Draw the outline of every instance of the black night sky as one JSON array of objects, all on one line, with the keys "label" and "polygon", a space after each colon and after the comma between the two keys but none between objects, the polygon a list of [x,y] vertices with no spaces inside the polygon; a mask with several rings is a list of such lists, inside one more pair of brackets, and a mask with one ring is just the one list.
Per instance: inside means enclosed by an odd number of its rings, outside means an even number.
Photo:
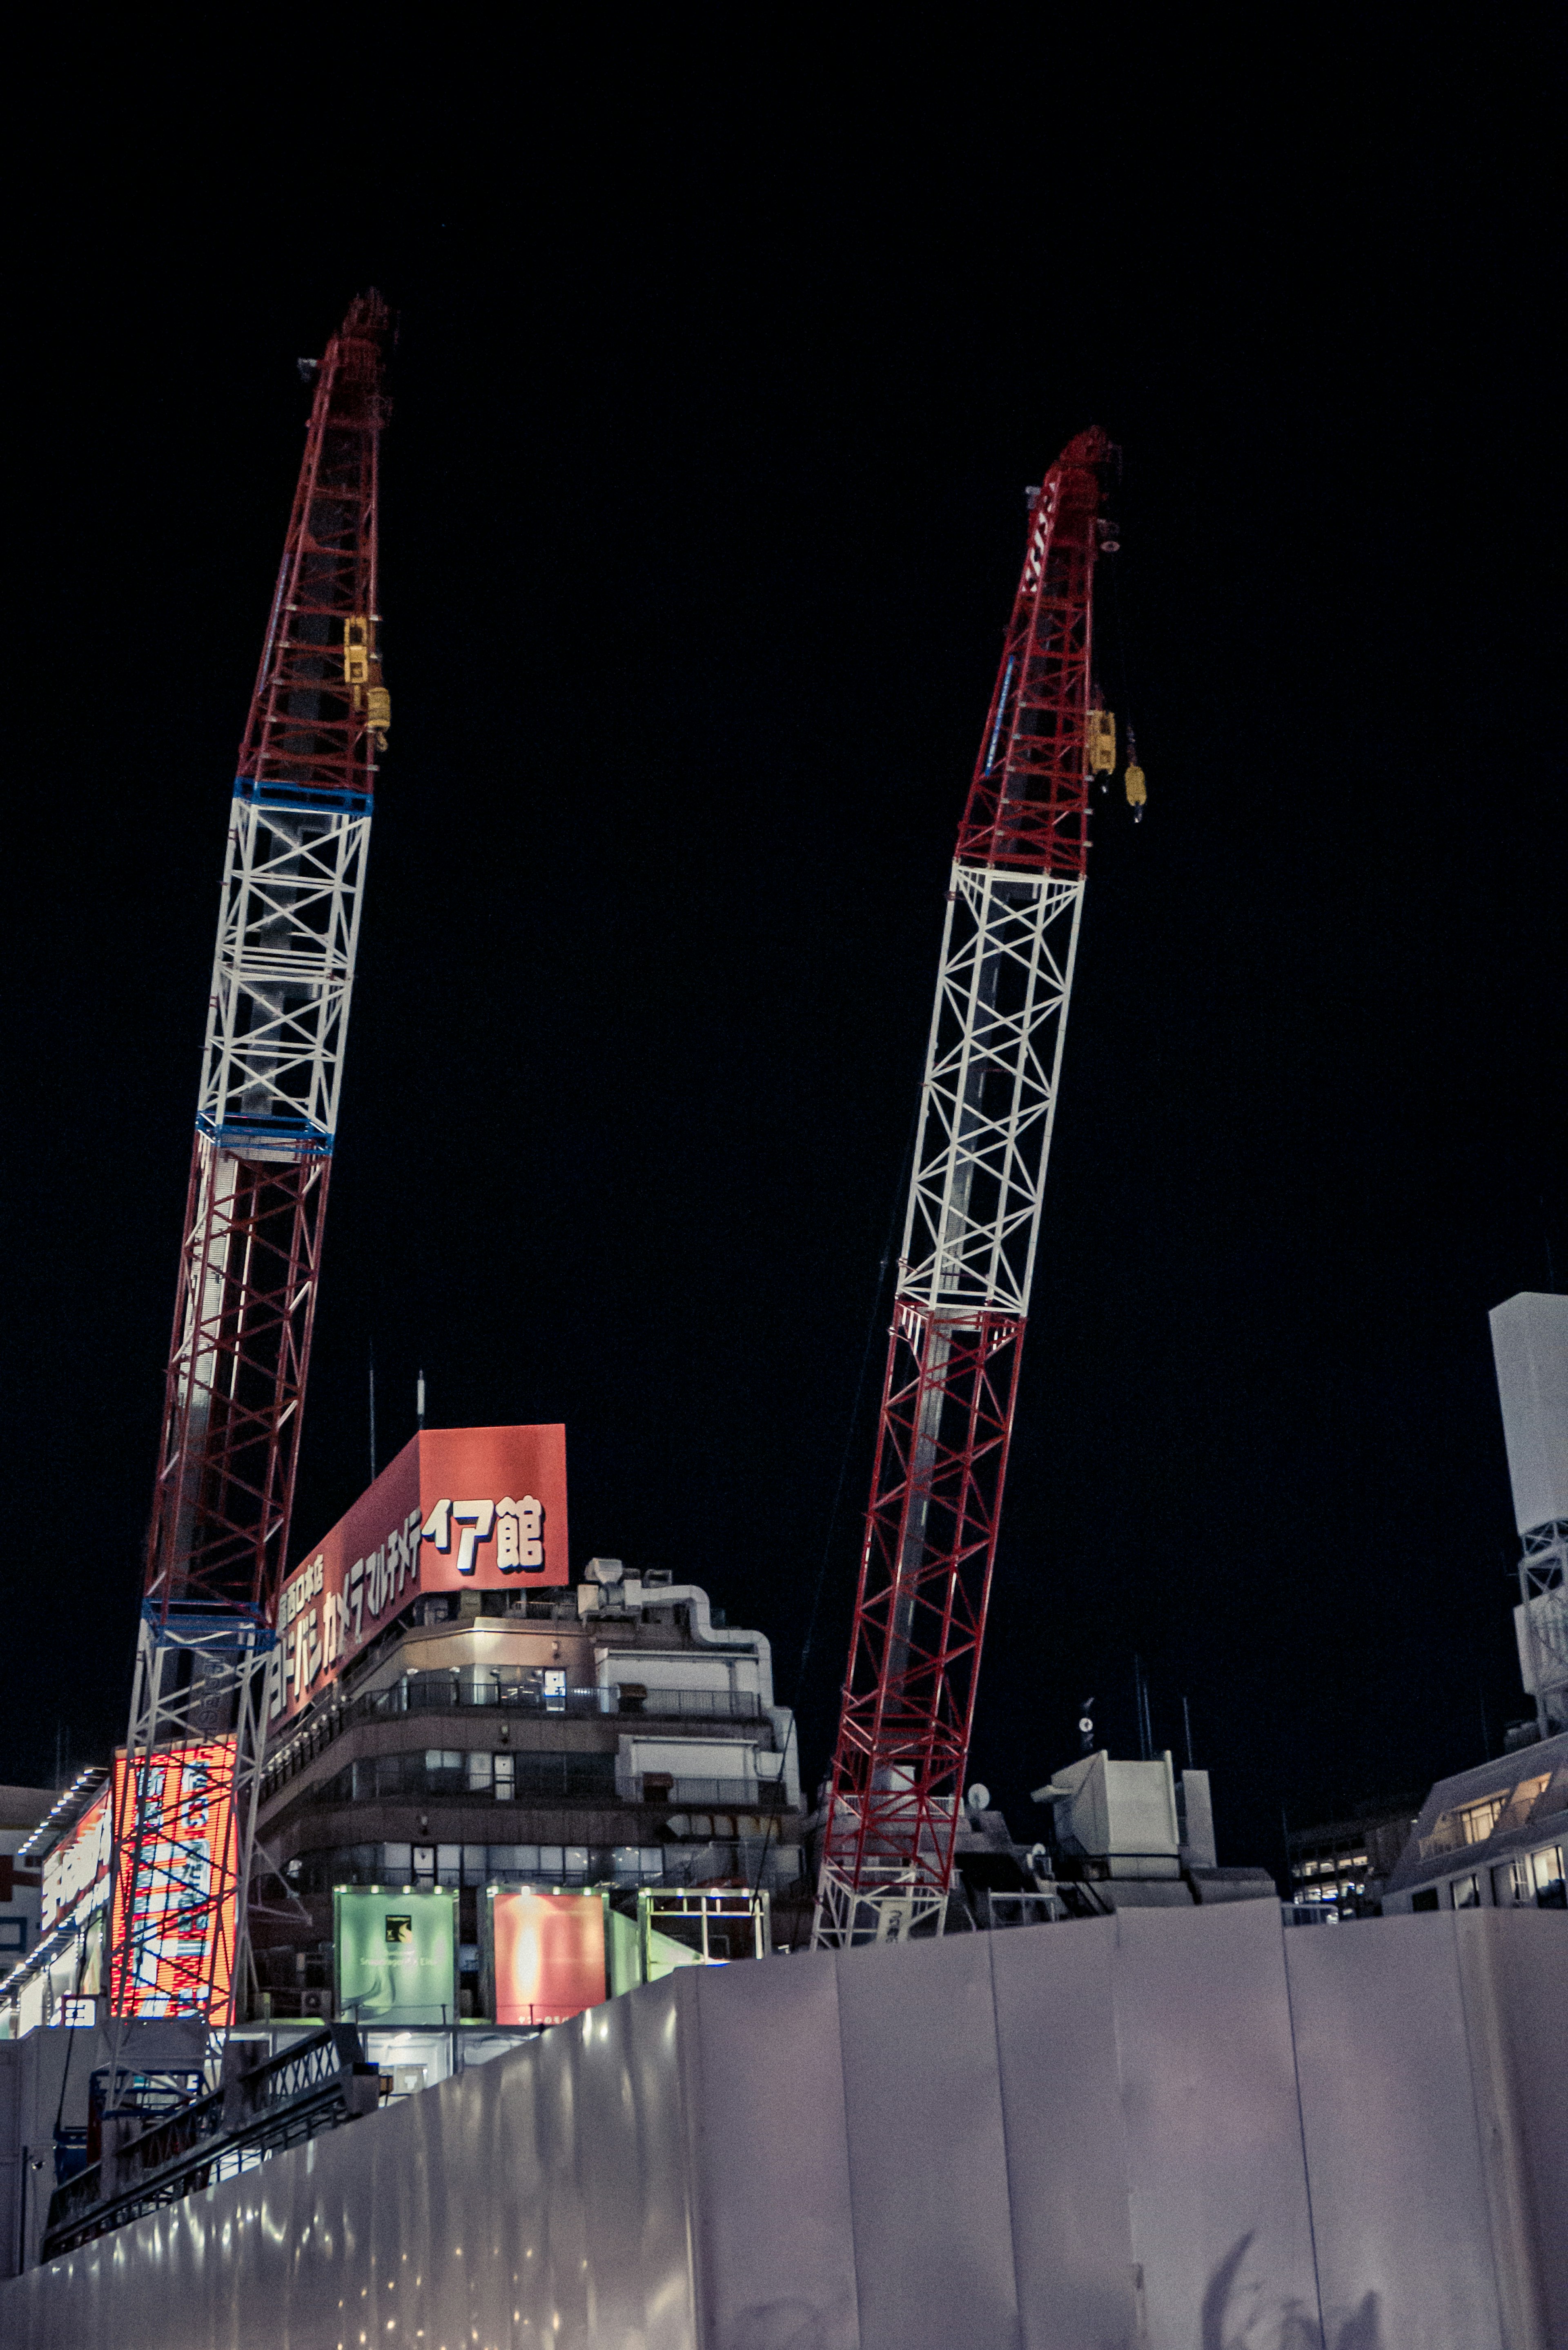
[{"label": "black night sky", "polygon": [[215,131],[61,144],[12,229],[24,429],[13,428],[5,1625],[0,1777],[45,1783],[122,1735],[230,785],[309,404],[294,361],[320,349],[358,286],[378,283],[401,317],[384,467],[382,637],[395,727],[378,810],[295,1524],[296,1555],[368,1482],[367,1361],[375,1347],[381,1461],[410,1433],[419,1365],[437,1422],[566,1421],[574,1550],[673,1570],[770,1635],[812,1783],[826,1761],[845,1648],[889,1295],[877,1283],[924,1049],[948,864],[1023,550],[1024,485],[1092,421],[1124,448],[1120,555],[1101,568],[1096,621],[1108,699],[1136,723],[1149,814],[1100,802],[971,1770],[1032,1834],[1027,1790],[1073,1754],[1085,1697],[1114,1752],[1137,1752],[1133,1653],[1147,1662],[1156,1738],[1212,1768],[1222,1861],[1281,1864],[1281,1832],[1480,1761],[1525,1708],[1512,1646],[1512,1523],[1485,1314],[1520,1288],[1563,1287],[1564,802],[1553,661],[1562,514],[1542,48],[1469,54],[1171,61],[1134,91],[1035,27],[1037,92],[1004,44],[900,66],[781,56],[765,108],[736,103],[742,67],[649,62],[590,100],[587,47],[464,114],[456,63],[406,56],[335,161],[301,120],[235,172]]}]

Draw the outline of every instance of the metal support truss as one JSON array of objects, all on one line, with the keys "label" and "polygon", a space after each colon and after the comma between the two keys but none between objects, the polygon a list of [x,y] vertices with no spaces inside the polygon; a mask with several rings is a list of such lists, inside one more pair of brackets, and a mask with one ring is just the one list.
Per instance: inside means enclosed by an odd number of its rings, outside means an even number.
[{"label": "metal support truss", "polygon": [[1087,838],[1090,597],[1105,440],[1092,432],[1069,446],[1033,501],[1024,567],[952,868],[840,1727],[824,1829],[814,1943],[836,1947],[943,1928],[970,1739],[1081,914]]},{"label": "metal support truss", "polygon": [[259,1609],[270,1603],[281,1573],[292,1502],[330,1161],[321,1157],[276,1165],[241,1158],[197,1134],[194,1147],[149,1554],[148,1597],[161,1607],[195,1599]]},{"label": "metal support truss", "polygon": [[834,1944],[901,1938],[930,1918],[941,1930],[958,1822],[958,1794],[969,1747],[1024,1323],[1015,1315],[932,1312],[900,1296],[890,1339],[866,1542],[824,1849],[815,1939]]},{"label": "metal support truss", "polygon": [[370,827],[369,808],[296,805],[305,795],[242,783],[233,801],[197,1119],[198,1130],[223,1147],[265,1160],[329,1153],[335,1133]]},{"label": "metal support truss", "polygon": [[1535,1700],[1539,1732],[1542,1739],[1568,1727],[1568,1519],[1546,1522],[1525,1534],[1519,1569],[1521,1605],[1517,1612],[1521,1669],[1525,1689]]},{"label": "metal support truss", "polygon": [[952,871],[901,1258],[899,1296],[948,1311],[1025,1313],[1030,1294],[1083,899],[1082,880],[1018,875],[955,862]]},{"label": "metal support truss", "polygon": [[239,1989],[248,1867],[265,1750],[266,1661],[275,1638],[262,1621],[228,1609],[161,1615],[150,1602],[142,1610],[127,1752],[116,1773],[110,1909],[109,2008],[118,2027],[129,2017],[196,2017],[221,2030],[231,2022]]},{"label": "metal support truss", "polygon": [[269,1611],[285,1566],[324,1216],[351,999],[378,751],[384,747],[390,715],[377,647],[379,437],[388,411],[379,384],[387,313],[374,294],[357,300],[323,359],[234,794],[145,1581],[160,1616],[192,1601]]},{"label": "metal support truss", "polygon": [[234,785],[145,1576],[143,1619],[126,1752],[116,1791],[110,1913],[109,2005],[118,2028],[130,2016],[190,2016],[223,2030],[234,2021],[244,1975],[245,1900],[265,1731],[264,1689],[276,1594],[285,1569],[330,1165],[337,1124],[377,765],[391,718],[378,649],[378,473],[387,311],[374,293],[356,300],[319,365],[306,446]]}]

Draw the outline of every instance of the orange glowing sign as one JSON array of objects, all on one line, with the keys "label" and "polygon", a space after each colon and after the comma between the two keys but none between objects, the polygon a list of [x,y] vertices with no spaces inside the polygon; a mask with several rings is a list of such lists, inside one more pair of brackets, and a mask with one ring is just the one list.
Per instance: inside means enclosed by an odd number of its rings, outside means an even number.
[{"label": "orange glowing sign", "polygon": [[520,1590],[565,1585],[568,1579],[565,1428],[557,1423],[420,1431],[282,1586],[277,1622],[279,1646],[268,1708],[269,1721],[277,1725],[302,1708],[420,1593],[480,1588]]},{"label": "orange glowing sign", "polygon": [[498,2024],[539,2025],[561,2022],[604,2001],[607,1995],[605,1899],[601,1894],[493,1892],[490,1898],[491,1954],[493,1972],[494,2020]]},{"label": "orange glowing sign", "polygon": [[106,1783],[77,1822],[42,1863],[41,1932],[47,1935],[64,1921],[75,1922],[101,1905],[109,1882],[111,1850],[110,1788]]},{"label": "orange glowing sign", "polygon": [[157,1750],[138,1766],[141,1802],[133,1804],[130,1775],[123,1752],[116,1754],[112,1779],[116,1858],[111,1899],[112,2011],[133,2017],[203,2016],[215,2022],[227,2020],[233,1983],[237,1884],[236,1825],[234,1808],[234,1739],[228,1736]]}]

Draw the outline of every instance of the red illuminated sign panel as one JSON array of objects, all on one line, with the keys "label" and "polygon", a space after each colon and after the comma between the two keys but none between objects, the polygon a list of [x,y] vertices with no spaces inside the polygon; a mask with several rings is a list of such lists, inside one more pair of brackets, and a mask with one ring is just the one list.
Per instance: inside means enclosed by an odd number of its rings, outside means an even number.
[{"label": "red illuminated sign panel", "polygon": [[90,1914],[106,1898],[109,1877],[111,1845],[110,1788],[106,1784],[66,1836],[44,1860],[42,1869],[41,1932],[47,1934],[66,1920]]},{"label": "red illuminated sign panel", "polygon": [[[230,1736],[155,1751],[138,1769],[146,1781],[133,1814],[130,1778],[123,1752],[115,1757],[112,1782],[116,1839],[127,1868],[115,1876],[111,1901],[112,2011],[132,2017],[203,2016],[221,2022],[227,2014],[233,1978],[237,1860],[234,1804],[234,1740]],[[138,1851],[132,1916],[127,1935],[125,1876],[133,1846]],[[130,1945],[129,1981],[123,1955]]]},{"label": "red illuminated sign panel", "polygon": [[607,1952],[604,1896],[597,1894],[551,1894],[520,1891],[491,1895],[491,1927],[493,1970],[494,2020],[498,2024],[541,2025],[564,2022],[607,1998]]},{"label": "red illuminated sign panel", "polygon": [[279,1651],[268,1715],[275,1723],[300,1709],[419,1593],[482,1588],[512,1590],[565,1586],[568,1579],[565,1427],[544,1424],[420,1431],[283,1586],[278,1615]]}]

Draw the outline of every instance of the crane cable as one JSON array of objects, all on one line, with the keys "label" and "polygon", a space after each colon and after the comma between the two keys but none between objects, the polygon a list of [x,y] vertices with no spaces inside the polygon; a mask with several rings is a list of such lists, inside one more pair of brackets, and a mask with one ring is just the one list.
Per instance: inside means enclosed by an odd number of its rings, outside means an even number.
[{"label": "crane cable", "polygon": [[[878,1272],[855,1394],[848,1419],[835,1494],[826,1523],[822,1556],[817,1570],[800,1658],[797,1665],[791,1717],[784,1752],[786,1760],[790,1742],[797,1737],[799,1707],[805,1682],[818,1613],[844,1492],[850,1456],[858,1425],[867,1372],[878,1330],[878,1321],[898,1220],[915,1145],[919,1107],[917,1102],[893,1195],[893,1201],[879,1262]],[[753,1901],[759,1890],[775,1825],[775,1817],[770,1814],[750,1889]]]},{"label": "crane cable", "polygon": [[1125,775],[1125,787],[1128,803],[1133,810],[1135,822],[1141,822],[1147,800],[1146,779],[1137,758],[1136,735],[1131,714],[1132,707],[1127,671],[1126,631],[1119,589],[1119,564],[1112,558],[1112,599],[1115,611],[1117,658],[1127,755]]}]

